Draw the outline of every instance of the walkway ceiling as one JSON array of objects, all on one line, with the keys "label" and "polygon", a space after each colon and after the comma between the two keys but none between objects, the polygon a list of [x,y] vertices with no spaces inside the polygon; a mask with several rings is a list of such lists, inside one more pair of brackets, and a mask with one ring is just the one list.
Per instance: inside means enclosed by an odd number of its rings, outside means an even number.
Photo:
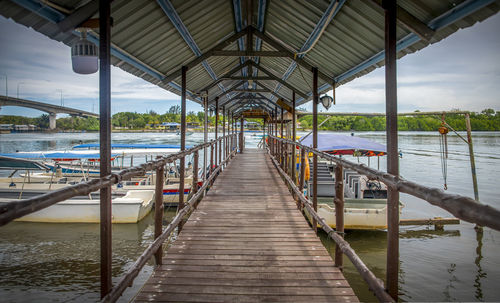
[{"label": "walkway ceiling", "polygon": [[[180,94],[181,66],[188,65],[187,80],[188,99],[202,104],[202,95],[208,91],[209,104],[213,109],[217,96],[219,106],[235,112],[258,109],[269,111],[275,107],[278,97],[290,102],[294,90],[298,106],[312,99],[312,66],[319,69],[319,89],[322,93],[368,73],[384,64],[384,13],[380,0],[297,1],[285,0],[114,0],[112,4],[112,59],[113,65],[174,93]],[[398,58],[414,52],[441,40],[462,28],[468,27],[497,13],[500,6],[495,0],[399,0],[398,5]],[[79,33],[74,29],[89,18],[98,18],[96,1],[58,0],[0,0],[0,14],[58,41],[71,45],[79,39]],[[89,40],[98,43],[98,29],[89,33]],[[307,53],[297,54],[312,47]]]}]

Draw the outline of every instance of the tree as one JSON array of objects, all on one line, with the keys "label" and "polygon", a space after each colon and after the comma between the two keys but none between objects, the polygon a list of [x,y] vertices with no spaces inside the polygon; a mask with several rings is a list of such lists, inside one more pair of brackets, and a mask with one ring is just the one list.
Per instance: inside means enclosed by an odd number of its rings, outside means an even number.
[{"label": "tree", "polygon": [[179,114],[181,113],[181,109],[179,105],[174,105],[169,108],[168,113],[173,114]]}]

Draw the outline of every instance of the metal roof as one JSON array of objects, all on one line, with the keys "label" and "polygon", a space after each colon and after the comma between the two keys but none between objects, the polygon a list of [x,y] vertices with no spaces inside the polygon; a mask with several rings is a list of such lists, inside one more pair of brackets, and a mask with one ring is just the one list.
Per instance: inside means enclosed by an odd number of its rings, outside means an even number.
[{"label": "metal roof", "polygon": [[[181,66],[189,66],[187,77],[188,99],[202,104],[201,94],[208,90],[209,103],[213,108],[215,97],[219,96],[219,106],[224,105],[232,111],[259,108],[269,110],[275,107],[276,98],[292,100],[292,91],[296,92],[298,106],[312,99],[312,75],[310,67],[318,67],[320,74],[318,86],[321,94],[330,90],[333,84],[339,86],[384,65],[384,12],[380,5],[381,0],[316,0],[312,1],[274,0],[114,0],[112,4],[112,64],[126,71],[174,93],[180,94]],[[497,13],[500,6],[496,0],[398,0],[398,58],[441,40],[462,28],[468,27]],[[0,0],[0,14],[58,41],[71,45],[79,39],[79,33],[74,30],[73,18],[80,13],[77,9],[91,6],[93,1],[61,0]],[[89,40],[98,43],[98,30],[89,33]],[[69,31],[64,30],[63,24],[73,25]],[[252,53],[244,53],[250,45]],[[297,54],[311,47],[306,54]],[[98,18],[96,9],[91,17]],[[249,46],[248,36],[252,38]]]}]

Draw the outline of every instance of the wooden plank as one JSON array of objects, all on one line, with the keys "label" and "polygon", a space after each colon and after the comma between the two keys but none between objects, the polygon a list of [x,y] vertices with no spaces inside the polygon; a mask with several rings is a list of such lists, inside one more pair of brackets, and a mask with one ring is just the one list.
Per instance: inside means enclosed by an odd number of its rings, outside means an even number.
[{"label": "wooden plank", "polygon": [[160,294],[147,292],[142,292],[136,297],[136,302],[150,302],[154,301],[163,302],[237,302],[241,303],[270,302],[294,302],[301,303],[299,302],[309,303],[313,302],[318,303],[345,302],[359,302],[355,296],[324,296],[320,295],[314,296],[284,296],[262,295],[245,296],[231,295],[193,294],[178,294],[164,293]]},{"label": "wooden plank", "polygon": [[[259,279],[232,279],[210,278],[206,278],[194,277],[190,278],[176,277],[154,277],[152,280],[152,284],[181,285],[208,285],[231,286],[260,287],[333,287],[349,287],[349,284],[345,280],[341,279],[333,280],[335,279],[318,279],[304,280],[282,279],[263,280]],[[337,276],[340,278],[343,276],[339,275]]]},{"label": "wooden plank", "polygon": [[136,297],[136,301],[197,302],[358,302],[357,298],[339,269],[335,267],[331,257],[296,206],[295,201],[271,162],[263,152],[246,149],[244,154],[239,154],[221,174],[198,207],[192,214],[174,243],[164,254],[163,265],[157,266],[153,274]]},{"label": "wooden plank", "polygon": [[222,285],[183,285],[180,288],[179,285],[159,284],[147,284],[141,289],[145,292],[170,293],[182,293],[191,294],[195,293],[208,294],[222,294],[245,295],[306,295],[313,296],[319,294],[334,296],[351,296],[355,294],[349,287],[300,287],[268,287],[270,286],[262,287],[230,286]]}]

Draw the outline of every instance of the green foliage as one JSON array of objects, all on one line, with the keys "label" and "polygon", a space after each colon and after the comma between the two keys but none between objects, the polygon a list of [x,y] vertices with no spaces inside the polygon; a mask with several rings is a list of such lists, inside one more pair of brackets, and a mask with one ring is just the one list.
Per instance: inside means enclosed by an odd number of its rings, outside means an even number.
[{"label": "green foliage", "polygon": [[[342,116],[333,116],[320,127],[320,130],[341,131],[385,131],[386,125],[385,117]],[[436,131],[441,125],[441,116],[428,116],[420,115],[418,116],[402,116],[398,117],[398,129],[401,131]],[[486,109],[479,113],[471,113],[470,117],[472,130],[477,131],[500,131],[500,111],[495,112],[493,109]],[[463,115],[451,114],[447,114],[445,120],[451,127],[458,131],[466,131],[465,119]],[[300,118],[299,120],[301,128],[309,129],[312,128],[312,116],[308,115]],[[318,125],[322,123],[328,117],[322,116],[318,116]]]},{"label": "green foliage", "polygon": [[[159,114],[153,111],[146,113],[121,112],[112,116],[112,125],[116,128],[137,129],[152,128],[164,122],[175,122],[180,123],[180,106],[173,106],[164,114]],[[341,116],[333,116],[329,118],[325,116],[318,116],[318,125],[328,119],[320,128],[320,130],[343,131],[384,131],[386,126],[385,117]],[[398,116],[398,130],[403,131],[435,131],[441,126],[441,119],[440,115],[432,116],[418,115],[420,116]],[[470,117],[472,130],[479,131],[500,131],[500,111],[496,112],[492,109],[486,109],[478,113],[471,113]],[[82,130],[97,131],[99,127],[99,120],[95,118],[68,117],[57,119],[57,128],[61,130]],[[44,129],[48,128],[49,122],[49,116],[45,114],[39,117],[34,118],[18,116],[0,116],[0,124],[34,125]],[[464,115],[446,114],[446,121],[451,127],[458,131],[466,130]],[[203,126],[204,112],[197,112],[190,111],[186,118],[187,122],[197,122]],[[300,117],[300,128],[307,129],[312,128],[312,115]],[[208,117],[208,122],[212,127],[215,123],[215,116]],[[262,124],[262,119],[247,119],[253,121]],[[219,115],[219,124],[222,125],[222,115]]]}]

